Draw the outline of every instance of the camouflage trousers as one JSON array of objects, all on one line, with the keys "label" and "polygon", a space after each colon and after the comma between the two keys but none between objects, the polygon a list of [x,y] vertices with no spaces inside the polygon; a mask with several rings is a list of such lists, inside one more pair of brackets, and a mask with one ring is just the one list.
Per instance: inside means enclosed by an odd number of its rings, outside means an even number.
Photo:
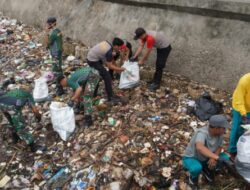
[{"label": "camouflage trousers", "polygon": [[55,57],[51,58],[53,59],[52,70],[53,73],[55,77],[57,87],[58,86],[60,85],[60,81],[58,81],[58,77],[62,76],[63,75],[62,64],[62,57],[60,56],[59,58]]},{"label": "camouflage trousers", "polygon": [[28,145],[34,142],[34,140],[32,134],[30,133],[29,132],[25,126],[25,122],[23,117],[21,107],[20,109],[15,106],[11,105],[8,105],[0,103],[0,109],[9,122],[9,126],[13,132],[17,134],[21,140],[24,140],[27,145],[28,143]]},{"label": "camouflage trousers", "polygon": [[91,72],[88,77],[88,79],[84,85],[83,88],[83,92],[81,98],[83,101],[83,103],[80,103],[80,106],[84,106],[84,114],[87,115],[91,115],[93,111],[93,97],[96,89],[97,89],[100,79],[100,77],[97,71],[94,73]]}]

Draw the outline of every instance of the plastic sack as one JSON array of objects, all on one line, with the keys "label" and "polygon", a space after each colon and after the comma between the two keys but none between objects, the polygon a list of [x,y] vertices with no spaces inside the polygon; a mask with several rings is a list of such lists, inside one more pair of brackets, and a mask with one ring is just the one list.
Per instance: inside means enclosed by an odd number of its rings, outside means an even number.
[{"label": "plastic sack", "polygon": [[242,135],[239,139],[237,145],[237,157],[240,162],[242,162],[250,164],[250,131],[248,131]]},{"label": "plastic sack", "polygon": [[119,86],[120,89],[126,89],[134,87],[138,85],[140,79],[139,72],[139,67],[137,62],[132,62],[126,61],[123,65],[122,67],[126,69],[126,70],[121,73],[120,81]]},{"label": "plastic sack", "polygon": [[72,108],[68,106],[63,103],[59,102],[52,102],[50,106],[51,117],[53,128],[59,135],[60,136],[62,140],[67,141],[67,140],[72,133],[74,132],[75,128],[75,117],[74,112]]},{"label": "plastic sack", "polygon": [[237,171],[238,171],[240,175],[244,177],[249,183],[250,181],[250,131],[248,131],[242,135],[239,139],[237,145],[237,155],[235,163]]},{"label": "plastic sack", "polygon": [[52,74],[54,73],[50,71],[48,72],[43,73],[42,78],[43,78],[48,82],[53,81],[55,78],[54,74]]},{"label": "plastic sack", "polygon": [[47,99],[49,94],[48,91],[48,87],[46,79],[45,79],[41,77],[41,78],[35,80],[35,87],[33,93],[33,97],[36,102],[40,102],[45,100]]},{"label": "plastic sack", "polygon": [[193,112],[201,121],[205,121],[209,119],[211,116],[222,113],[223,109],[223,105],[219,102],[214,101],[208,92],[205,92],[204,94],[195,101],[195,107],[193,111]]}]

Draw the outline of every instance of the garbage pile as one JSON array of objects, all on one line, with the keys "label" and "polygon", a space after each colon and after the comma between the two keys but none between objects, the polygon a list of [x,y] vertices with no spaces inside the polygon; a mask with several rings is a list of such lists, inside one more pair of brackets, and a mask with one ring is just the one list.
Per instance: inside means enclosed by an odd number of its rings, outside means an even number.
[{"label": "garbage pile", "polygon": [[[198,128],[206,125],[206,121],[201,121],[189,111],[195,106],[194,100],[201,96],[205,91],[210,93],[212,98],[222,103],[224,113],[230,117],[230,99],[231,95],[224,92],[170,73],[164,73],[161,89],[155,93],[148,91],[146,81],[150,79],[153,73],[151,66],[144,66],[140,72],[141,84],[133,89],[118,90],[119,81],[113,81],[115,93],[127,100],[123,105],[112,106],[103,104],[106,98],[103,88],[99,91],[100,95],[95,99],[94,124],[91,128],[83,128],[83,113],[75,115],[76,128],[67,141],[63,141],[53,129],[50,116],[50,101],[37,103],[42,113],[42,121],[38,124],[28,108],[24,110],[28,127],[38,142],[47,147],[47,151],[32,153],[25,149],[23,144],[12,144],[6,125],[7,121],[1,116],[0,135],[0,188],[11,189],[56,189],[87,190],[98,189],[102,190],[145,189],[166,189],[170,187],[174,189],[186,189],[185,176],[181,162],[181,156],[194,131]],[[14,19],[7,18],[2,15],[0,19],[0,82],[14,77],[17,83],[34,87],[34,80],[39,78],[44,72],[52,70],[48,51],[42,44],[42,32],[26,25]],[[65,73],[68,74],[80,67],[84,67],[87,48],[80,44],[68,40],[67,49],[64,56],[63,68]],[[231,189],[241,187],[234,178],[219,176],[213,187]],[[55,84],[49,84],[49,94],[53,101],[67,102],[71,95],[70,91],[60,97],[55,97]],[[203,184],[205,190],[210,187]]]}]

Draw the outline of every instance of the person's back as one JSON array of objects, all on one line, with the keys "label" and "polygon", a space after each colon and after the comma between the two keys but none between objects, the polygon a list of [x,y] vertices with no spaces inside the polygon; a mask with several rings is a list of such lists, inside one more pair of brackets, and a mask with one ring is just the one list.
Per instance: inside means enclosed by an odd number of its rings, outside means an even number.
[{"label": "person's back", "polygon": [[57,28],[55,29],[51,32],[51,33],[49,37],[49,47],[52,57],[58,57],[62,55],[63,47],[63,41],[61,31]]},{"label": "person's back", "polygon": [[18,89],[14,89],[5,93],[0,96],[0,103],[3,104],[9,105],[18,106],[19,108],[27,104],[32,105],[35,103],[33,98],[31,94],[23,89],[17,88]]},{"label": "person's back", "polygon": [[233,98],[232,103],[234,109],[239,112],[243,115],[244,115],[248,112],[250,112],[250,73],[248,73],[241,77],[233,94]]},{"label": "person's back", "polygon": [[25,121],[22,114],[22,110],[23,106],[28,105],[32,108],[32,110],[39,123],[41,119],[41,114],[40,114],[38,109],[35,107],[35,103],[33,98],[31,94],[27,91],[19,88],[12,90],[5,93],[1,94],[0,99],[0,109],[3,113],[9,122],[12,134],[13,139],[15,143],[20,139],[25,141],[27,145],[29,145],[31,149],[31,151],[35,152],[40,146],[35,144],[33,139],[32,134],[27,131]]},{"label": "person's back", "polygon": [[69,86],[74,90],[75,90],[80,86],[84,84],[88,79],[90,75],[90,74],[94,74],[98,76],[99,78],[99,74],[98,71],[93,68],[89,67],[84,67],[84,68],[77,70],[69,76],[67,80],[68,86]]},{"label": "person's back", "polygon": [[165,36],[163,32],[159,31],[160,32],[156,31],[147,31],[147,34],[151,36],[155,39],[155,42],[154,47],[161,49],[164,48],[168,47],[170,44]]},{"label": "person's back", "polygon": [[91,61],[92,62],[102,61],[105,60],[106,56],[106,54],[110,51],[112,51],[112,46],[106,41],[104,41],[96,45],[90,49],[87,55],[87,60]]}]

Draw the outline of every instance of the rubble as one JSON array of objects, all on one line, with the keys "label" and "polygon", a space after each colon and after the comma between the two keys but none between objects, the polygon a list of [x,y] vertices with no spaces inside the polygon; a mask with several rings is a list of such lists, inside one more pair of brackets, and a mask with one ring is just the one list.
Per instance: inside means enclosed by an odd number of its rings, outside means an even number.
[{"label": "rubble", "polygon": [[[210,93],[214,99],[223,103],[224,107],[224,112],[230,119],[230,94],[198,83],[181,76],[165,72],[161,88],[155,93],[149,92],[146,82],[153,74],[153,68],[145,65],[141,70],[141,79],[140,86],[125,90],[118,90],[118,81],[113,82],[115,93],[127,99],[129,103],[112,107],[105,104],[105,92],[101,83],[100,96],[95,100],[94,125],[89,128],[83,128],[83,113],[76,115],[76,129],[67,141],[62,141],[59,136],[53,129],[49,111],[50,101],[36,103],[43,115],[40,125],[36,122],[29,110],[25,108],[25,117],[28,127],[39,143],[47,147],[47,151],[32,153],[27,150],[23,144],[14,144],[10,142],[9,133],[6,125],[8,121],[0,118],[1,123],[0,132],[0,183],[6,189],[70,189],[74,190],[83,189],[89,190],[94,189],[104,190],[109,189],[121,190],[126,189],[146,189],[177,188],[178,183],[182,187],[186,187],[185,172],[182,168],[181,156],[194,131],[207,124],[198,120],[195,116],[188,113],[188,107],[194,107],[194,100],[206,91]],[[42,32],[26,25],[18,21],[1,16],[0,23],[0,82],[12,77],[16,79],[17,83],[34,87],[34,81],[43,75],[47,71],[51,71],[51,62],[48,51],[42,45]],[[80,44],[67,39],[63,65],[64,72],[68,74],[80,67],[86,66],[85,60],[87,48]],[[242,184],[224,173],[230,179],[224,181],[225,177],[219,176],[217,181],[213,186],[220,189],[229,186],[233,188],[241,188]],[[55,97],[55,84],[48,83],[50,97],[55,101],[67,102],[72,93],[69,89],[63,97]],[[209,188],[203,183],[203,189]]]}]

